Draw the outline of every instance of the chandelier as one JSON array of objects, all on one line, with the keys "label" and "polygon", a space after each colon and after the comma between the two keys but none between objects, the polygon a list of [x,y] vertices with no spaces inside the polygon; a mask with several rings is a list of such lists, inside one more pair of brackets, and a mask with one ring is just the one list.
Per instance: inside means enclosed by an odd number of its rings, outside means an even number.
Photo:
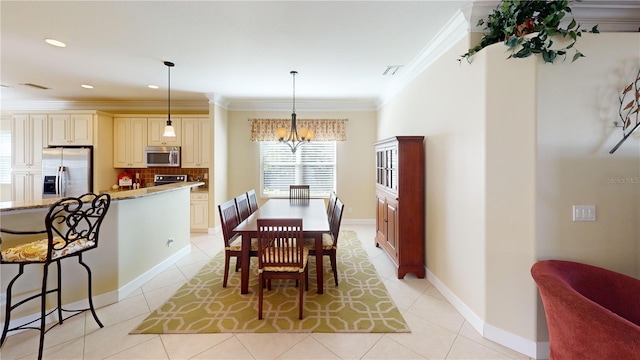
[{"label": "chandelier", "polygon": [[299,73],[296,71],[291,71],[290,73],[293,78],[293,111],[291,117],[291,127],[289,131],[285,128],[277,128],[277,136],[280,142],[288,145],[293,153],[295,154],[298,147],[305,143],[310,141],[314,135],[314,131],[310,129],[304,128],[297,129],[297,125],[295,107],[295,76]]},{"label": "chandelier", "polygon": [[164,65],[166,65],[168,69],[168,120],[167,120],[163,135],[165,137],[176,137],[176,135],[173,125],[172,127],[170,108],[170,70],[174,65],[174,63],[168,61],[164,61]]}]

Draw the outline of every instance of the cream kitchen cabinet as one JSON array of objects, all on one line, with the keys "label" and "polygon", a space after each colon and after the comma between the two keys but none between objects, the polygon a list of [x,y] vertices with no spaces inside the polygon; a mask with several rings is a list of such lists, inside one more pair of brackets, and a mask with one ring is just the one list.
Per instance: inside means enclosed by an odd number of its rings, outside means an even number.
[{"label": "cream kitchen cabinet", "polygon": [[42,149],[47,146],[46,138],[47,118],[47,114],[17,114],[12,116],[12,169],[17,170],[34,170],[41,171],[42,159]]},{"label": "cream kitchen cabinet", "polygon": [[49,114],[47,127],[48,133],[48,145],[52,146],[83,145],[94,145],[94,114]]},{"label": "cream kitchen cabinet", "polygon": [[190,211],[190,227],[192,232],[208,232],[208,194],[205,192],[191,192]]},{"label": "cream kitchen cabinet", "polygon": [[113,163],[113,168],[138,168],[145,167],[144,150],[147,139],[147,118],[128,118],[114,117],[114,131],[113,146],[114,150]]},{"label": "cream kitchen cabinet", "polygon": [[19,170],[12,170],[12,201],[17,202],[29,202],[42,200],[43,182],[42,171],[40,169],[32,171],[26,170],[27,171]]},{"label": "cream kitchen cabinet", "polygon": [[209,168],[211,163],[211,148],[210,127],[209,118],[182,118],[182,168]]},{"label": "cream kitchen cabinet", "polygon": [[167,118],[148,118],[148,135],[147,146],[181,146],[181,118],[172,118],[172,125],[174,128],[176,135],[175,137],[165,137],[163,136],[165,125],[166,127]]}]

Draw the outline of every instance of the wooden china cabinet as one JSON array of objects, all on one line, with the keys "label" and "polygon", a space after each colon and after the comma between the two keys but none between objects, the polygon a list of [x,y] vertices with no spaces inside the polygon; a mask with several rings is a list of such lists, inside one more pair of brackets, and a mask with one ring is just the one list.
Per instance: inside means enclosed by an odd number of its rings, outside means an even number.
[{"label": "wooden china cabinet", "polygon": [[424,262],[425,246],[425,168],[423,136],[397,136],[374,143],[376,155],[376,202],[377,206],[376,219],[376,246],[381,247],[390,257],[397,267],[397,278],[402,279],[407,273],[414,272],[418,278],[425,278],[425,266]]}]

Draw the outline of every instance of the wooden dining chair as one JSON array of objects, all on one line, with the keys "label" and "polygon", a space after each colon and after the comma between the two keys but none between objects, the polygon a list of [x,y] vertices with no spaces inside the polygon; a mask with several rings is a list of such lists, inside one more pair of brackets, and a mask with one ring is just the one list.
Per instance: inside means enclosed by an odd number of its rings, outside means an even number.
[{"label": "wooden dining chair", "polygon": [[[78,197],[65,197],[52,204],[43,221],[45,230],[30,230],[0,229],[2,233],[17,235],[30,235],[45,234],[42,239],[20,244],[0,251],[0,261],[5,272],[5,265],[19,265],[19,273],[7,284],[4,323],[0,345],[4,343],[8,332],[27,329],[35,329],[40,331],[38,355],[38,359],[42,358],[45,333],[54,326],[60,325],[68,318],[89,310],[99,327],[103,327],[95,311],[92,296],[92,275],[90,267],[82,261],[84,252],[97,248],[98,244],[100,228],[110,206],[111,198],[108,193],[100,194],[87,193]],[[81,309],[64,309],[62,302],[62,277],[61,260],[76,257],[79,263],[87,272],[87,292],[88,307]],[[23,288],[18,293],[18,299],[14,305],[12,295],[13,286],[23,273],[26,265],[42,264],[40,283],[42,287],[39,292],[24,299]],[[40,299],[40,311],[39,318],[25,324],[10,328],[11,314],[17,307],[36,299]],[[49,265],[56,263],[55,277],[57,278],[55,288],[48,288]],[[47,295],[55,293],[56,304],[53,309],[47,309]],[[57,318],[52,326],[46,329],[46,318],[55,313]],[[63,318],[63,312],[72,314]]]},{"label": "wooden dining chair", "polygon": [[[234,228],[241,222],[236,207],[236,202],[234,198],[222,204],[218,205],[224,242],[225,258],[225,262],[223,282],[223,287],[227,286],[229,268],[231,256],[236,258],[236,265],[235,269],[236,273],[240,269],[242,254],[242,236],[234,232]],[[258,250],[257,238],[251,238],[250,256],[257,256]]]},{"label": "wooden dining chair", "polygon": [[259,207],[256,194],[255,189],[252,189],[246,192],[249,204],[250,211],[251,213],[255,212],[258,208]]},{"label": "wooden dining chair", "polygon": [[329,200],[327,206],[327,214],[329,223],[331,223],[335,208],[335,204],[337,197],[337,195],[333,190],[330,195]]},{"label": "wooden dining chair", "polygon": [[252,213],[250,209],[249,204],[246,193],[244,193],[234,198],[240,222],[244,221]]},{"label": "wooden dining chair", "polygon": [[263,319],[263,295],[265,284],[270,289],[271,279],[295,279],[299,290],[299,319],[303,319],[303,301],[304,291],[302,287],[303,280],[306,291],[308,288],[308,250],[304,245],[302,219],[257,219],[258,247],[258,268],[259,280],[258,284],[259,290],[258,318]]},{"label": "wooden dining chair", "polygon": [[289,199],[292,200],[309,200],[310,198],[310,189],[309,185],[290,185],[289,194]]},{"label": "wooden dining chair", "polygon": [[310,239],[312,238],[305,239],[305,246],[309,251],[309,255],[314,256],[328,256],[330,260],[333,273],[334,273],[334,281],[336,286],[338,286],[337,257],[337,251],[339,234],[344,205],[340,199],[336,198],[334,213],[329,225],[330,225],[330,233],[324,233],[322,239],[322,247],[320,250],[316,250],[315,245],[315,239]]}]

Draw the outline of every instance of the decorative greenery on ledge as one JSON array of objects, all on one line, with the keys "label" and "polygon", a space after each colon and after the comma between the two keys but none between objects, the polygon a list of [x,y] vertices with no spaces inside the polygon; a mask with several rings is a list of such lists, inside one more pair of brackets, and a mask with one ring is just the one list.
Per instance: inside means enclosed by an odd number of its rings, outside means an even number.
[{"label": "decorative greenery on ledge", "polygon": [[[565,60],[569,51],[573,50],[572,62],[585,56],[574,47],[580,35],[588,30],[582,29],[573,17],[565,29],[559,25],[567,13],[572,13],[569,4],[575,0],[559,0],[555,1],[543,0],[502,0],[488,17],[486,22],[481,18],[477,26],[485,25],[484,33],[479,44],[460,57],[458,61],[465,59],[471,63],[470,57],[485,47],[500,42],[504,42],[511,52],[508,58],[524,58],[540,53],[545,63],[553,63],[559,55]],[[552,39],[558,35],[570,39],[569,45],[557,48],[552,48],[554,43]],[[598,33],[598,25],[595,25],[589,32]]]}]

